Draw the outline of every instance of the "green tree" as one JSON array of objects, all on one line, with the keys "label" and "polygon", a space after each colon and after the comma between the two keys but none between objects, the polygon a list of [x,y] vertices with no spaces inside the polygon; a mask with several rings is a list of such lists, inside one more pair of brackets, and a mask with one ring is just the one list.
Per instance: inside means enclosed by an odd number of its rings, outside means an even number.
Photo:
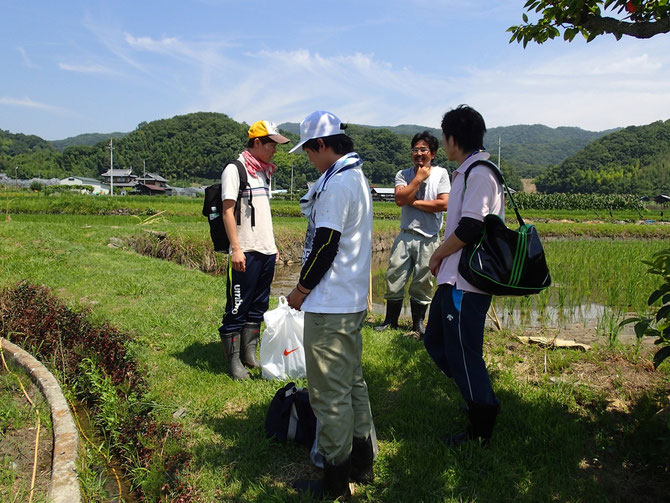
[{"label": "green tree", "polygon": [[603,137],[591,143],[581,151],[570,157],[560,164],[550,168],[534,180],[539,191],[546,193],[568,192],[575,193],[632,193],[640,195],[656,195],[670,190],[670,173],[668,169],[670,162],[670,120],[656,122],[643,126],[630,126]]},{"label": "green tree", "polygon": [[523,24],[512,26],[506,31],[513,33],[509,43],[516,41],[523,44],[524,48],[531,41],[541,44],[560,35],[562,29],[564,41],[572,41],[577,34],[581,33],[588,42],[603,34],[612,34],[619,40],[623,35],[644,39],[670,31],[670,3],[666,0],[528,0],[524,6],[525,10],[532,15],[540,12],[540,18],[532,23],[527,13],[523,13]]}]

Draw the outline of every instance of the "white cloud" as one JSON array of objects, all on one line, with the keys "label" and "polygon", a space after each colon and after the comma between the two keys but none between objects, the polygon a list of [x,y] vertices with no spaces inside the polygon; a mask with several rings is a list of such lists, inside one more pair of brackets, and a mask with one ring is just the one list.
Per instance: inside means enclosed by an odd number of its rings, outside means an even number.
[{"label": "white cloud", "polygon": [[165,37],[159,40],[144,36],[140,37],[136,37],[128,33],[124,33],[124,38],[127,45],[131,48],[137,51],[144,51],[163,55],[208,66],[212,66],[225,63],[225,59],[221,53],[223,49],[231,45],[222,41],[185,42],[175,37]]},{"label": "white cloud", "polygon": [[445,82],[405,68],[397,69],[390,64],[379,60],[372,55],[359,53],[329,57],[303,50],[295,51],[265,51],[245,54],[245,60],[237,63],[232,72],[222,68],[219,78],[214,79],[217,85],[202,89],[205,108],[225,112],[239,120],[252,121],[261,116],[280,121],[289,120],[295,121],[300,120],[311,111],[318,108],[330,109],[346,121],[365,123],[387,124],[404,120],[407,115],[407,102],[421,102],[434,99],[424,95],[424,88],[444,88]]},{"label": "white cloud", "polygon": [[141,72],[147,73],[146,69],[128,53],[128,46],[124,39],[119,31],[105,24],[95,22],[88,16],[84,19],[83,24],[88,31],[94,35],[97,39],[106,49],[123,62]]},{"label": "white cloud", "polygon": [[63,63],[59,63],[59,68],[63,70],[81,73],[100,74],[110,74],[114,73],[112,70],[102,65],[95,64],[91,65],[80,65]]},{"label": "white cloud", "polygon": [[539,123],[555,127],[576,125],[585,129],[602,130],[617,126],[638,125],[670,118],[670,95],[667,91],[670,81],[669,57],[662,45],[631,43],[604,44],[577,48],[566,55],[550,59],[537,64],[502,65],[492,70],[475,69],[460,85],[463,99],[480,108],[490,125],[501,125]]},{"label": "white cloud", "polygon": [[559,57],[543,63],[529,70],[529,74],[536,75],[559,76],[565,77],[570,76],[597,75],[601,76],[610,75],[652,75],[663,68],[664,63],[660,55],[652,55],[648,52],[639,53],[629,50],[616,50],[604,52],[600,50],[590,51],[588,45],[583,50],[572,52],[568,55]]},{"label": "white cloud", "polygon": [[38,68],[38,66],[33,63],[32,62],[28,56],[26,50],[22,47],[17,47],[17,49],[21,55],[23,60],[23,63],[26,67],[31,68]]},{"label": "white cloud", "polygon": [[152,62],[154,70],[165,85],[170,83],[189,99],[179,113],[203,110],[223,112],[240,121],[250,123],[262,117],[278,122],[298,121],[315,109],[329,109],[348,122],[382,125],[409,123],[437,127],[443,112],[461,103],[468,103],[481,111],[490,126],[535,123],[553,126],[572,125],[597,130],[670,118],[670,93],[664,92],[670,82],[669,58],[659,44],[639,45],[632,43],[574,45],[556,57],[552,51],[528,51],[511,53],[517,60],[505,60],[492,69],[473,65],[465,68],[455,65],[452,75],[433,75],[424,68],[398,67],[372,53],[355,52],[327,55],[305,49],[244,52],[221,40],[190,41],[175,37],[153,38],[125,33],[126,47],[138,53],[159,54],[182,65]]},{"label": "white cloud", "polygon": [[0,105],[4,105],[20,107],[37,109],[51,111],[65,111],[62,107],[55,106],[43,103],[37,102],[27,97],[21,98],[4,97],[0,97]]}]

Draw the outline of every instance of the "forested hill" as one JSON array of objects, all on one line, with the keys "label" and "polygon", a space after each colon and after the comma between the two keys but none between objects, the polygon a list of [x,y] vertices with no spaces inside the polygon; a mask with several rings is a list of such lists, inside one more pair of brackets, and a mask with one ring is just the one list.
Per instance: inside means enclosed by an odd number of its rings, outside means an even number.
[{"label": "forested hill", "polygon": [[61,140],[55,140],[49,142],[58,150],[62,152],[66,147],[73,146],[92,146],[103,141],[109,140],[110,138],[117,139],[124,137],[128,133],[120,132],[115,132],[111,133],[88,133],[66,138]]},{"label": "forested hill", "polygon": [[608,135],[595,141],[579,152],[536,179],[537,189],[543,192],[621,193],[634,193],[646,195],[656,195],[670,192],[670,121],[659,121],[643,126],[631,126]]},{"label": "forested hill", "polygon": [[43,151],[52,151],[55,149],[46,140],[34,135],[27,135],[19,133],[12,133],[0,129],[0,157],[5,156],[15,156],[21,154],[26,154]]},{"label": "forested hill", "polygon": [[[114,166],[118,168],[132,168],[136,174],[145,170],[159,174],[174,183],[194,181],[201,182],[218,178],[226,162],[237,157],[246,144],[248,125],[239,123],[223,114],[199,112],[141,124],[133,131],[113,142]],[[92,146],[79,145],[66,147],[61,153],[42,140],[45,150],[36,152],[21,148],[19,155],[0,155],[0,172],[6,172],[18,165],[18,177],[28,178],[40,175],[45,178],[78,175],[97,178],[110,167],[110,142],[106,139]],[[397,170],[411,166],[410,138],[384,129],[376,129],[352,125],[348,132],[355,141],[358,151],[365,160],[364,169],[372,184],[379,186],[392,186]],[[315,180],[319,175],[304,154],[288,154],[290,145],[280,146],[274,160],[278,167],[274,177],[274,188],[291,189],[291,175],[296,192],[301,192],[307,181]],[[520,179],[509,165],[505,163],[503,170],[510,185],[520,189]],[[436,161],[445,167],[448,163],[441,150]],[[296,143],[298,135],[286,132]]]},{"label": "forested hill", "polygon": [[[492,153],[498,153],[498,139],[501,138],[501,157],[515,167],[520,176],[526,178],[532,178],[543,172],[549,167],[557,164],[579,151],[592,141],[614,131],[610,130],[596,132],[584,130],[576,127],[564,127],[552,128],[538,124],[533,125],[518,125],[489,128],[484,139],[484,147]],[[397,134],[410,137],[419,132],[427,130],[440,139],[442,133],[440,129],[410,124],[405,124],[396,126],[361,126],[368,128],[385,129]],[[299,123],[284,123],[279,126],[288,131],[298,134],[299,130]]]},{"label": "forested hill", "polygon": [[609,130],[597,132],[589,131],[576,127],[563,127],[551,128],[544,125],[537,124],[533,125],[519,125],[489,128],[484,139],[485,148],[497,152],[499,137],[501,145],[501,157],[514,165],[523,177],[533,178],[544,171],[547,167],[555,165],[581,150],[593,141],[606,135],[616,130]]},{"label": "forested hill", "polygon": [[[120,139],[113,142],[114,150],[114,167],[133,168],[135,173],[141,173],[146,166],[146,171],[156,173],[172,181],[187,180],[214,179],[218,177],[225,162],[236,157],[244,147],[246,140],[247,125],[238,123],[224,114],[200,112],[149,122],[141,122],[137,128]],[[91,147],[79,146],[69,147],[64,150],[61,165],[67,171],[97,176],[109,168],[110,162],[109,141],[105,140]]]},{"label": "forested hill", "polygon": [[[216,178],[220,173],[222,163],[238,154],[244,146],[248,126],[240,124],[223,114],[215,113],[196,113],[141,124],[133,131],[113,142],[114,168],[133,168],[135,173],[141,172],[146,164],[147,171],[158,173],[172,181],[208,178]],[[39,142],[34,140],[3,148],[0,154],[0,173],[18,166],[19,177],[28,178],[40,175],[45,178],[77,175],[97,178],[102,173],[109,169],[110,161],[109,136],[92,146],[82,145],[66,146],[61,154],[50,144],[39,138],[5,134],[10,142],[17,137],[23,140],[37,138]],[[24,143],[32,148],[25,148]]]}]

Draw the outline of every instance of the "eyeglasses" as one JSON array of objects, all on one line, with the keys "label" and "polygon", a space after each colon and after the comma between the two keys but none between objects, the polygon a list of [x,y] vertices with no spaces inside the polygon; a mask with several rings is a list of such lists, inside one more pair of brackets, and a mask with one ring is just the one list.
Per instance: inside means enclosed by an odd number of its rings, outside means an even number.
[{"label": "eyeglasses", "polygon": [[411,151],[413,153],[423,153],[421,154],[427,153],[431,150],[430,149],[425,147],[420,147],[422,148],[412,148]]}]

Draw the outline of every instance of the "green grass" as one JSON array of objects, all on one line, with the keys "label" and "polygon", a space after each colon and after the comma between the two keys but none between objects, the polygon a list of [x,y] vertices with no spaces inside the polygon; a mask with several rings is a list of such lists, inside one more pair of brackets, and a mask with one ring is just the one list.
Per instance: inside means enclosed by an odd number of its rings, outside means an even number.
[{"label": "green grass", "polygon": [[[264,381],[256,370],[251,381],[233,382],[226,374],[217,331],[224,303],[225,279],[107,245],[110,237],[128,237],[147,228],[196,236],[207,232],[202,222],[183,215],[145,225],[129,216],[11,214],[11,221],[0,221],[0,287],[24,280],[47,285],[71,306],[89,306],[98,321],[106,320],[133,336],[128,348],[144,370],[157,417],[172,422],[175,411],[186,409],[179,419],[187,436],[184,440],[193,456],[187,480],[205,501],[299,501],[289,484],[294,477],[318,474],[310,467],[307,450],[294,445],[276,445],[265,439],[263,427],[266,409],[280,382]],[[564,350],[552,352],[547,375],[542,369],[542,351],[518,345],[510,332],[490,337],[486,353],[495,389],[504,407],[490,450],[474,445],[455,450],[442,447],[438,437],[463,425],[457,389],[433,365],[420,342],[403,337],[401,330],[379,333],[365,325],[363,367],[367,379],[380,448],[374,484],[359,488],[354,501],[606,501],[618,498],[616,491],[623,488],[634,494],[626,484],[626,474],[636,481],[640,471],[653,479],[653,467],[637,461],[631,473],[620,467],[638,457],[658,463],[662,458],[653,442],[635,445],[641,434],[636,428],[620,431],[620,417],[604,408],[605,397],[587,383],[549,380],[584,359],[603,357],[603,353],[580,355]],[[650,254],[649,242],[641,242],[627,255],[618,243],[595,241],[595,248],[582,247],[582,242],[548,243],[548,251],[573,269],[589,255],[596,255],[584,268],[597,267],[600,273],[617,270]],[[622,480],[616,483],[602,480],[586,466],[595,458],[606,458]],[[278,220],[276,227],[302,239],[304,222]],[[653,420],[653,411],[642,408],[626,421],[645,426]],[[521,364],[527,364],[537,379],[514,370]],[[668,392],[667,379],[664,390],[654,391],[651,398],[661,400]],[[630,289],[626,286],[615,297],[625,296]],[[579,269],[568,281],[579,281]],[[397,222],[389,221],[387,229],[397,228]],[[653,426],[652,436],[664,432]],[[569,254],[576,247],[582,255]],[[638,396],[634,405],[645,403]]]},{"label": "green grass", "polygon": [[[23,385],[37,408],[40,418],[40,439],[43,448],[51,439],[51,420],[49,406],[37,388],[33,386],[25,372],[8,361],[9,373],[0,362],[0,500],[8,503],[28,501],[30,494],[30,489],[34,450],[34,440],[37,422],[37,418],[33,408],[26,399],[19,383]],[[42,486],[36,486],[32,500],[37,503],[46,501],[48,475],[36,474],[42,478]],[[25,434],[17,433],[23,429]],[[49,461],[41,460],[43,464]],[[9,437],[14,437],[10,442]],[[9,359],[5,354],[5,360]]]},{"label": "green grass", "polygon": [[[73,193],[59,193],[47,194],[43,192],[32,192],[25,190],[15,191],[8,187],[0,191],[0,208],[16,212],[31,213],[109,214],[122,209],[127,213],[151,215],[155,212],[164,211],[170,215],[182,215],[197,216],[201,214],[203,199],[178,196],[119,196],[113,197],[95,196]],[[640,220],[670,221],[670,215],[655,205],[649,209],[637,210],[615,210],[525,209],[520,212],[524,217],[542,220],[556,220],[567,219],[575,221],[586,221],[590,220],[634,222]],[[276,213],[285,216],[300,216],[299,202],[275,197],[271,202]],[[374,209],[376,218],[398,218],[401,209],[393,202],[374,202]],[[512,208],[508,204],[507,213],[514,215]]]}]

